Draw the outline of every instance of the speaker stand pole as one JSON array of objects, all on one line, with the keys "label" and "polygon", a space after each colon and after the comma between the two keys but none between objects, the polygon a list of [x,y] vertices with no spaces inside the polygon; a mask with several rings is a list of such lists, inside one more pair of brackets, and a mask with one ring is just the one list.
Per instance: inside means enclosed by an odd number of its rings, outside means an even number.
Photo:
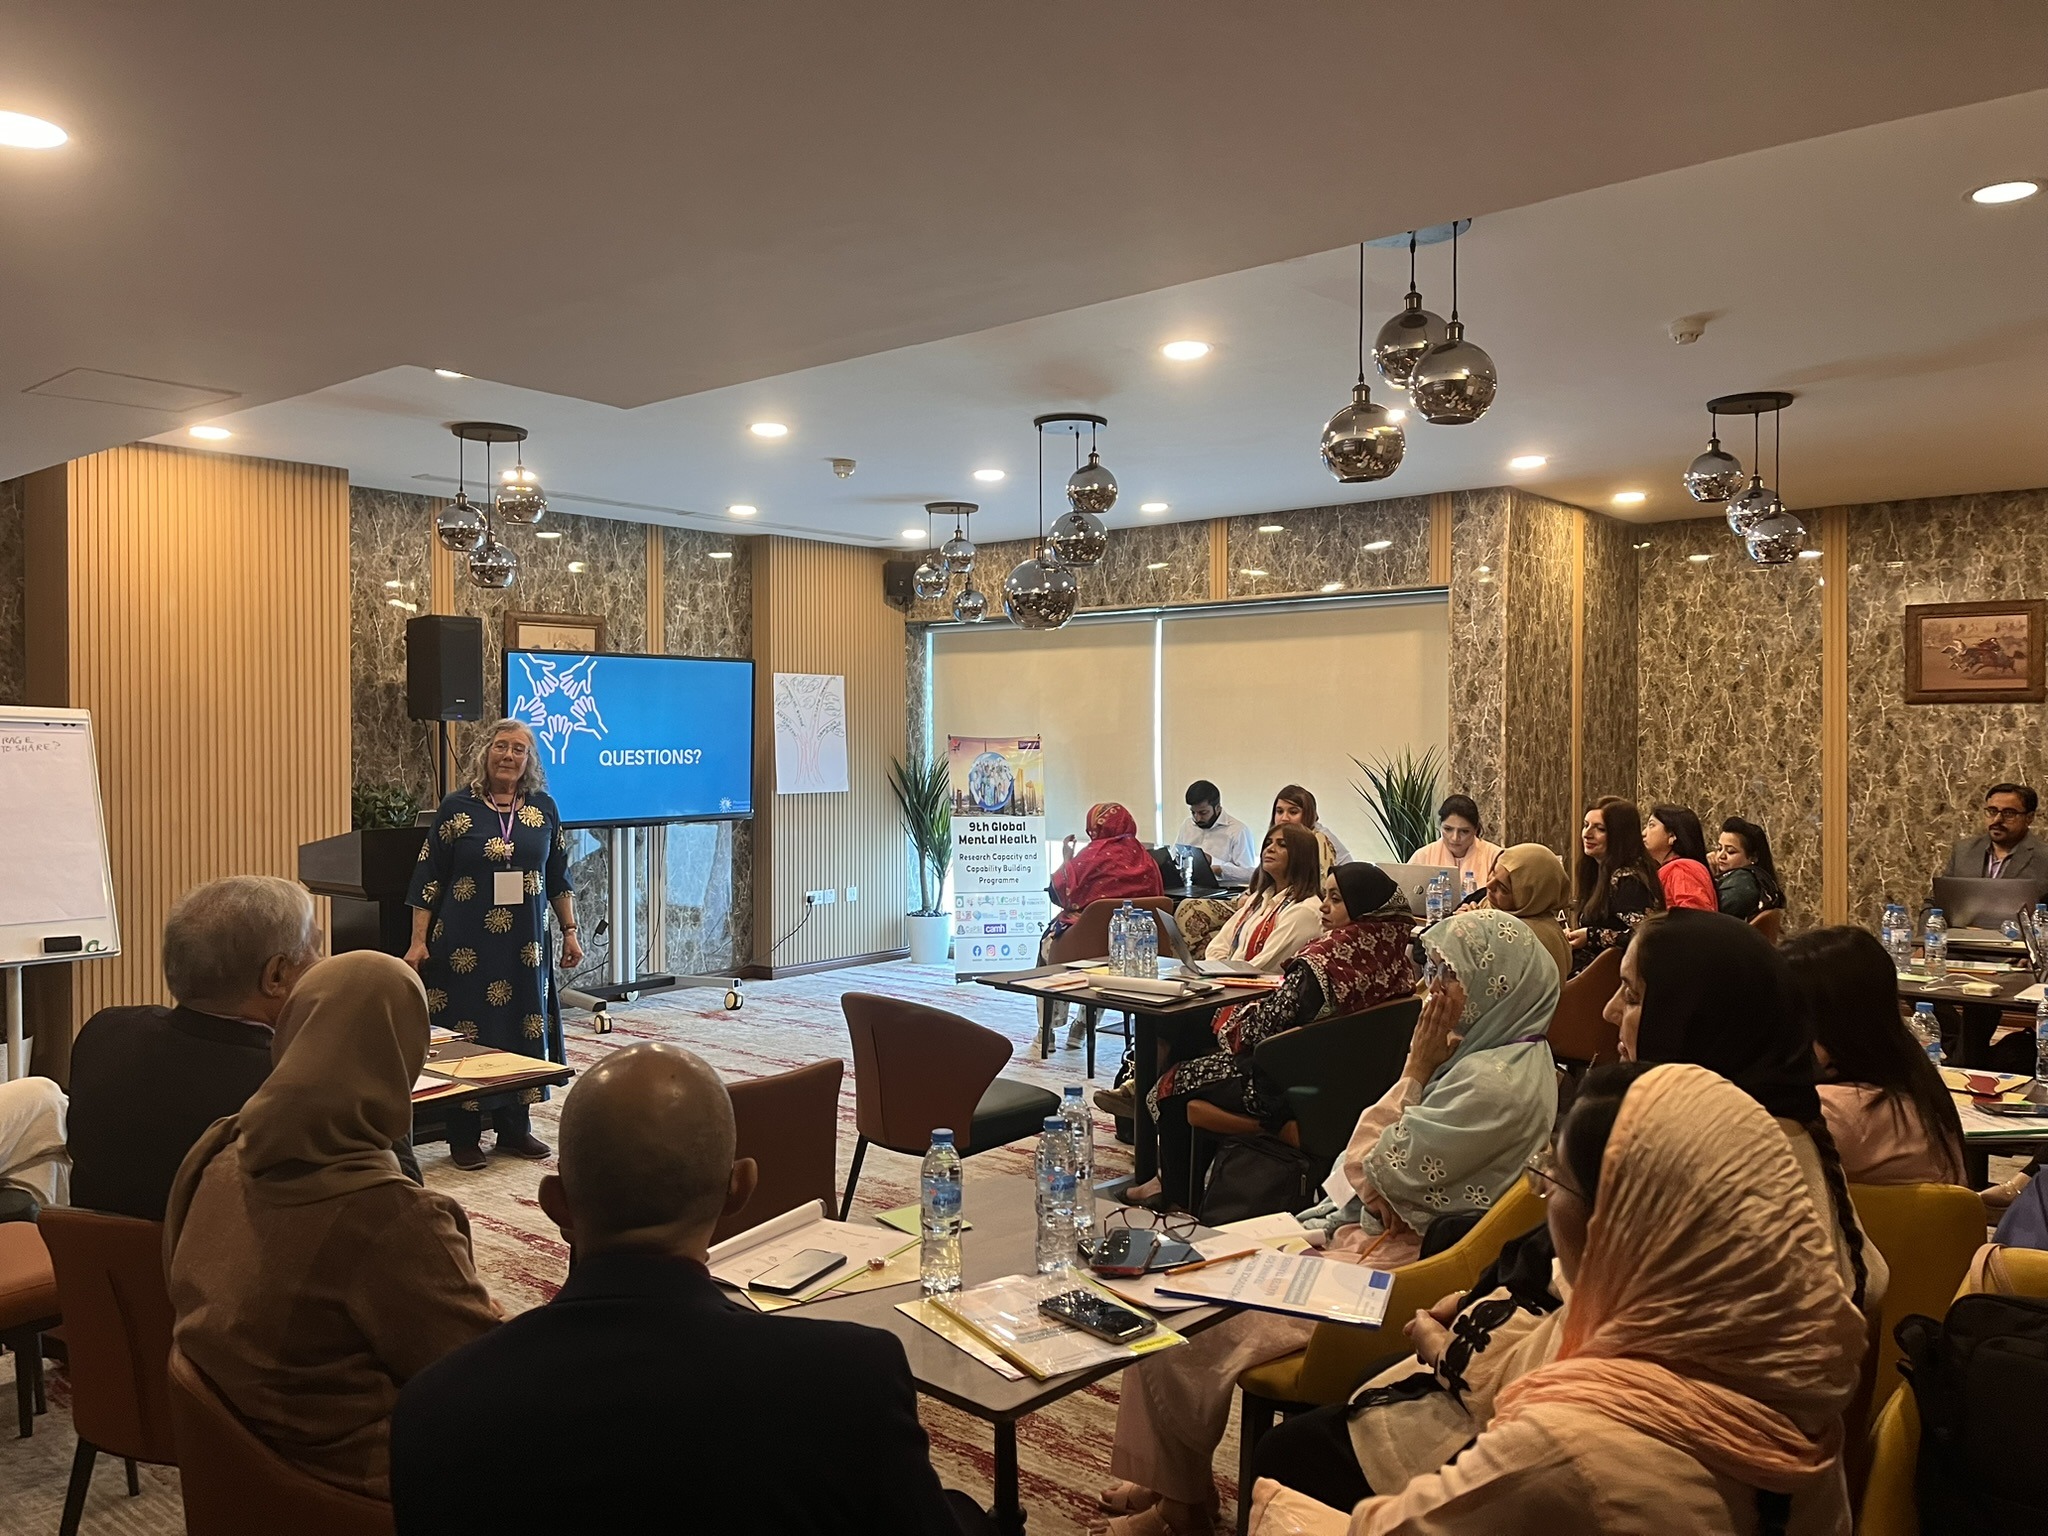
[{"label": "speaker stand pole", "polygon": [[449,723],[444,718],[437,721],[436,780],[438,793],[437,804],[449,794]]}]

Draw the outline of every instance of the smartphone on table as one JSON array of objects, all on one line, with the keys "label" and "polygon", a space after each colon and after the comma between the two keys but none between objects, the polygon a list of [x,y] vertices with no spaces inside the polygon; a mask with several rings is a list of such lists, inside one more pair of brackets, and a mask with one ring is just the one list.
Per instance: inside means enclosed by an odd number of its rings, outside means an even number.
[{"label": "smartphone on table", "polygon": [[1038,1305],[1042,1313],[1110,1342],[1126,1344],[1154,1332],[1157,1326],[1153,1320],[1088,1290],[1076,1289],[1044,1299]]},{"label": "smartphone on table", "polygon": [[846,1265],[846,1255],[823,1250],[806,1249],[749,1281],[747,1289],[774,1295],[795,1295],[811,1289],[816,1282]]}]

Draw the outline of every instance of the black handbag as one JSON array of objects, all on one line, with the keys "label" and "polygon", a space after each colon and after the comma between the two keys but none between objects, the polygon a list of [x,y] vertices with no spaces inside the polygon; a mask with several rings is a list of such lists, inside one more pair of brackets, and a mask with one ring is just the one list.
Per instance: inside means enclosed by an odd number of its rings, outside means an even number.
[{"label": "black handbag", "polygon": [[1199,1218],[1208,1227],[1252,1217],[1306,1209],[1317,1200],[1316,1178],[1304,1153],[1274,1135],[1232,1137],[1216,1151],[1200,1201]]}]

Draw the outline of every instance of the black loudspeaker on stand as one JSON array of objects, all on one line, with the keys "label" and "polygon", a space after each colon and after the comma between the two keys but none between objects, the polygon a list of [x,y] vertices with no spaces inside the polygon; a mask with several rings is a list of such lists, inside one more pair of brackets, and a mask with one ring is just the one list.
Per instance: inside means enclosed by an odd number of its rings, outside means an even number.
[{"label": "black loudspeaker on stand", "polygon": [[483,650],[483,623],[480,618],[443,615],[421,615],[406,622],[407,713],[411,719],[439,722],[436,780],[443,797],[447,794],[447,722],[452,721],[481,721],[484,717]]}]

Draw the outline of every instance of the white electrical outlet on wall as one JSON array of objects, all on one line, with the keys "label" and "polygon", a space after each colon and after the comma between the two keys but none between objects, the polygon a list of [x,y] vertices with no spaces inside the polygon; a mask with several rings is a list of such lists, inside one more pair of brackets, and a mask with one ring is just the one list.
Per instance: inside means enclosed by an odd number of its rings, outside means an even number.
[{"label": "white electrical outlet on wall", "polygon": [[850,885],[847,889],[846,898],[849,903],[857,902],[859,898],[859,887]]}]

